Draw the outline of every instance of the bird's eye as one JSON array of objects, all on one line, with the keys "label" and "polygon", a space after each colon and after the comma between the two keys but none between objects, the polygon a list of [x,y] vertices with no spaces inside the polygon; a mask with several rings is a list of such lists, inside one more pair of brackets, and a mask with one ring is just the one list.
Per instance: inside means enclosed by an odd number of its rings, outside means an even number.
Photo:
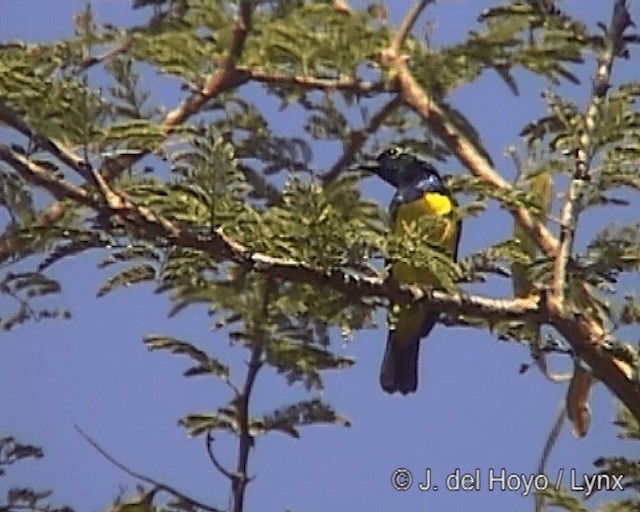
[{"label": "bird's eye", "polygon": [[389,165],[400,156],[402,152],[401,148],[395,146],[387,149],[380,153],[377,158],[378,162],[383,162],[387,165]]}]

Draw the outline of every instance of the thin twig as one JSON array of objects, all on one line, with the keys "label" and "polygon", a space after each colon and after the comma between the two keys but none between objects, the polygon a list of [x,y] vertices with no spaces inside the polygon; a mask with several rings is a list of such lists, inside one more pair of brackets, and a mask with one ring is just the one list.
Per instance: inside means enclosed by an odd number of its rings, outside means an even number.
[{"label": "thin twig", "polygon": [[304,89],[335,91],[347,91],[362,96],[370,96],[376,93],[390,92],[398,92],[397,86],[383,81],[379,82],[362,81],[346,76],[335,78],[323,78],[305,75],[292,75],[268,71],[257,68],[251,68],[244,66],[238,66],[228,80],[232,87],[237,87],[250,81],[283,87],[296,87]]},{"label": "thin twig", "polygon": [[[204,105],[204,103],[224,90],[235,69],[235,64],[240,55],[250,28],[253,2],[245,0],[240,4],[240,18],[236,24],[231,45],[225,61],[223,69],[209,76],[206,80],[204,89],[196,93],[181,106],[168,113],[162,125],[165,133],[169,134],[178,125],[182,123]],[[151,151],[144,151],[137,155],[118,158],[116,162],[105,162],[105,168],[100,170],[100,174],[109,182],[113,180],[125,170],[147,155]],[[42,226],[51,225],[60,220],[67,210],[67,205],[58,201],[48,207],[38,216],[37,225]],[[6,261],[19,246],[20,241],[12,229],[7,229],[0,237],[0,263]]]},{"label": "thin twig", "polygon": [[209,512],[223,512],[221,509],[205,504],[194,499],[170,486],[133,470],[117,460],[103,449],[93,438],[86,433],[78,426],[74,425],[75,430],[97,451],[108,461],[133,478],[153,486],[160,490],[168,493],[180,499],[193,506],[200,508]]},{"label": "thin twig", "polygon": [[343,170],[349,166],[360,150],[364,147],[370,135],[376,132],[385,120],[402,102],[400,96],[396,95],[388,102],[372,117],[367,125],[364,129],[352,132],[341,156],[331,168],[322,176],[322,180],[326,183],[333,181]]},{"label": "thin twig", "polygon": [[413,5],[413,6],[407,13],[396,34],[396,35],[391,44],[389,50],[397,55],[401,47],[415,24],[421,13],[429,3],[433,3],[434,0],[420,0]]},{"label": "thin twig", "polygon": [[41,166],[33,162],[26,156],[18,152],[13,150],[10,146],[0,143],[0,160],[4,161],[12,167],[25,180],[44,188],[52,194],[57,200],[71,199],[81,204],[86,205],[91,204],[90,195],[87,191],[80,187],[76,186],[61,178],[59,178],[46,170]]},{"label": "thin twig", "polygon": [[[541,455],[537,470],[537,474],[542,475],[546,474],[546,465],[561,432],[565,417],[566,411],[565,400],[562,400],[551,429],[546,439]],[[535,512],[544,512],[545,508],[545,500],[543,496],[537,493],[535,497],[535,503],[534,508]]]},{"label": "thin twig", "polygon": [[121,43],[99,56],[90,56],[85,58],[79,63],[79,67],[83,70],[85,70],[96,65],[108,62],[119,55],[124,54],[130,50],[133,40],[131,36],[127,35]]},{"label": "thin twig", "polygon": [[234,475],[221,464],[218,460],[213,451],[213,444],[214,438],[210,429],[206,435],[205,442],[208,455],[210,460],[216,469],[224,476],[228,479],[232,481],[234,480]]}]

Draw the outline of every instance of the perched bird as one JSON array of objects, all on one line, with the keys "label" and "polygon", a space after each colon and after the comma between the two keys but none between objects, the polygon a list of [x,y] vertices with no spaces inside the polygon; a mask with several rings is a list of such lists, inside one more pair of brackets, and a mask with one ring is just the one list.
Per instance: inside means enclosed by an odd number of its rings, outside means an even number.
[{"label": "perched bird", "polygon": [[[360,166],[374,173],[397,189],[390,206],[392,229],[397,235],[403,233],[405,224],[440,215],[446,219],[428,242],[433,245],[441,246],[451,253],[452,259],[456,259],[461,230],[461,222],[454,219],[452,213],[457,204],[434,167],[428,162],[410,150],[397,147],[393,147],[381,153],[373,162]],[[429,334],[439,317],[439,313],[422,304],[409,305],[391,305],[390,310],[395,316],[395,325],[391,326],[380,373],[380,383],[383,390],[389,393],[399,392],[404,395],[416,391],[420,340]],[[407,263],[397,262],[391,265],[391,274],[399,283],[427,285],[438,283],[431,269],[414,267]]]}]

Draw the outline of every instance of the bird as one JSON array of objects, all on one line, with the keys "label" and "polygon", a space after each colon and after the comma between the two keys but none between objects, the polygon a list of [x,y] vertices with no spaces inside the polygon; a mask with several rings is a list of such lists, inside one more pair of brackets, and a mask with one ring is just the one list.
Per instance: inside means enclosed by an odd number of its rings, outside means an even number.
[{"label": "bird", "polygon": [[[441,216],[445,221],[438,230],[430,231],[436,239],[427,240],[428,244],[442,247],[456,262],[462,227],[462,221],[454,216],[457,203],[436,169],[425,158],[408,148],[394,146],[382,152],[372,161],[360,167],[370,171],[394,187],[396,191],[389,208],[392,231],[399,236],[403,233],[407,224]],[[431,310],[427,305],[420,303],[407,305],[389,305],[390,316],[395,315],[395,324],[390,327],[380,372],[380,384],[383,390],[390,394],[398,392],[404,395],[417,391],[419,350],[421,340],[429,335],[439,318],[439,312]],[[419,268],[403,262],[391,262],[391,277],[401,284],[433,285],[438,282],[429,268]]]}]

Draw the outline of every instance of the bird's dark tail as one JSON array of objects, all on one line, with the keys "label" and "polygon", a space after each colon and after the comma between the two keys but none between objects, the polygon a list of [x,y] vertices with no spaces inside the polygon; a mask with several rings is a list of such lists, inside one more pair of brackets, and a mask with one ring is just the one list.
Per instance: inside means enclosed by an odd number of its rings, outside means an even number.
[{"label": "bird's dark tail", "polygon": [[421,339],[429,334],[439,317],[438,313],[428,313],[425,318],[419,331],[408,340],[400,339],[400,332],[396,329],[389,331],[386,348],[380,372],[380,384],[383,390],[388,393],[393,393],[397,391],[404,395],[415,392],[418,384],[418,370],[419,350]]}]

